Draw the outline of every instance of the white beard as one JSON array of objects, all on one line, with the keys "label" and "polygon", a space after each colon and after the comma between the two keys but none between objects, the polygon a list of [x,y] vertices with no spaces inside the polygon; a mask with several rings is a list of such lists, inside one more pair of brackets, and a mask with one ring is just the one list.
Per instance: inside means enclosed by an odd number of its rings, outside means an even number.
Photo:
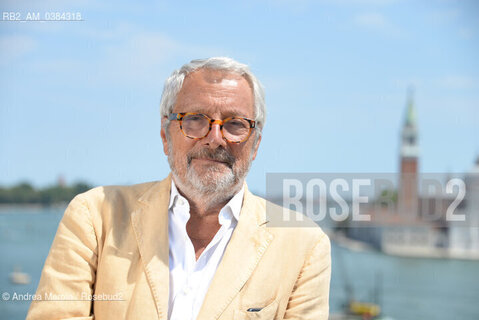
[{"label": "white beard", "polygon": [[180,175],[175,164],[175,157],[169,144],[168,161],[173,174],[174,180],[179,188],[185,195],[211,203],[223,201],[230,198],[239,191],[250,168],[252,161],[248,161],[248,165],[244,168],[235,168],[236,162],[226,173],[224,169],[213,166],[209,168],[206,173],[199,174],[194,167],[187,163],[186,168],[186,173],[184,176]]}]

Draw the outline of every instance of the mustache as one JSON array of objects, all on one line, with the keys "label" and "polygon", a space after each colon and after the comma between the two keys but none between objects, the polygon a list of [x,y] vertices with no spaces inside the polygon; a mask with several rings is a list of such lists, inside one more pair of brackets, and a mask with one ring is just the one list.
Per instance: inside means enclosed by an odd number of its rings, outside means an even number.
[{"label": "mustache", "polygon": [[225,149],[223,147],[219,147],[213,150],[211,149],[201,149],[197,151],[190,152],[187,156],[187,161],[188,167],[191,163],[192,159],[197,158],[208,159],[223,162],[227,164],[231,169],[237,159],[232,155]]}]

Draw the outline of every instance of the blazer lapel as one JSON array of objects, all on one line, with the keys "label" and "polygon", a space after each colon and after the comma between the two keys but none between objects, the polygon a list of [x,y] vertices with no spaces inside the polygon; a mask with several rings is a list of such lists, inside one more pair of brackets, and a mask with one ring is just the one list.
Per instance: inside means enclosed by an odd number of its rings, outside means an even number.
[{"label": "blazer lapel", "polygon": [[265,230],[265,215],[263,210],[258,206],[257,201],[245,185],[245,194],[239,220],[227,247],[206,295],[201,309],[197,318],[206,320],[217,319],[238,293],[249,278],[272,240],[274,236]]},{"label": "blazer lapel", "polygon": [[137,241],[142,262],[144,266],[147,279],[152,292],[160,319],[167,319],[168,313],[169,285],[169,256],[168,233],[168,206],[170,194],[171,182],[171,176],[160,182],[157,182],[138,199],[139,205],[137,209],[131,214],[131,221]]}]

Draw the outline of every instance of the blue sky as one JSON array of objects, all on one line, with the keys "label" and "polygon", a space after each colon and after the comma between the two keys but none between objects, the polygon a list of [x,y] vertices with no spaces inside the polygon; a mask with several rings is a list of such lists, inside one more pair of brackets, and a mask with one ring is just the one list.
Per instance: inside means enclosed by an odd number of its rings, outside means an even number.
[{"label": "blue sky", "polygon": [[396,172],[398,165],[399,132],[404,113],[408,86],[414,85],[419,126],[421,155],[420,167],[423,172],[468,171],[479,151],[479,5],[476,1],[350,0],[298,1],[288,0],[238,1],[170,1],[140,2],[83,0],[78,1],[1,1],[1,12],[38,12],[43,16],[48,12],[80,12],[83,22],[0,22],[0,185],[9,185],[26,179],[38,186],[53,184],[60,174],[69,182],[84,180],[94,184],[128,184],[160,179],[168,174],[169,168],[161,147],[159,105],[163,82],[172,71],[191,59],[212,56],[229,56],[249,65],[266,87],[268,115],[259,155],[252,167],[248,181],[252,189],[263,192],[267,172]]}]

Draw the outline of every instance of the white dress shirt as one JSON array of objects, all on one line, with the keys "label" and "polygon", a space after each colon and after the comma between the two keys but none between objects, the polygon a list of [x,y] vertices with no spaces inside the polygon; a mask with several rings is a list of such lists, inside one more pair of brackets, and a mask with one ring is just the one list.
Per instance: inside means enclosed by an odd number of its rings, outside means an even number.
[{"label": "white dress shirt", "polygon": [[212,279],[223,256],[226,247],[237,224],[242,204],[244,192],[244,187],[222,208],[218,216],[218,220],[221,227],[196,261],[195,249],[186,231],[186,225],[190,217],[190,208],[187,199],[180,195],[172,179],[169,209],[169,224],[168,228],[169,236],[169,292],[168,319],[173,320],[193,320],[197,317]]}]

